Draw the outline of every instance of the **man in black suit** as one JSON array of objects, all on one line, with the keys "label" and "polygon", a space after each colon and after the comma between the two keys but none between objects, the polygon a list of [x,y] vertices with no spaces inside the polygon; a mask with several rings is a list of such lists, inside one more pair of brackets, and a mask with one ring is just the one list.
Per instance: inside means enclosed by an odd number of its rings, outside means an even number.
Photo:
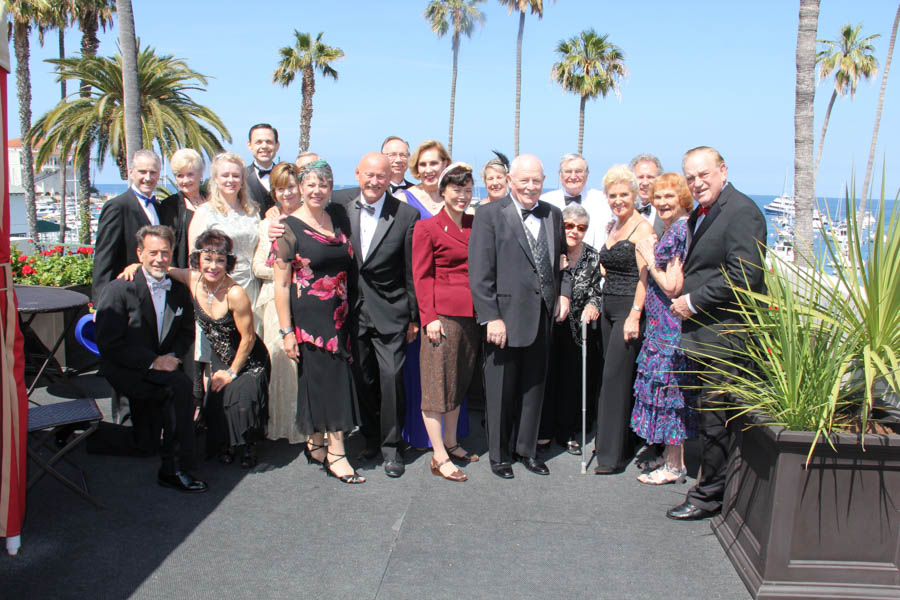
[{"label": "man in black suit", "polygon": [[93,298],[97,298],[105,285],[116,278],[136,257],[137,243],[135,235],[140,228],[147,225],[174,225],[176,214],[171,204],[163,205],[158,202],[154,194],[160,174],[160,160],[153,151],[142,149],[134,153],[129,171],[130,187],[126,192],[106,202],[101,210],[94,253],[93,276]]},{"label": "man in black suit", "polygon": [[405,415],[405,394],[402,377],[407,343],[415,339],[418,332],[418,314],[411,269],[411,253],[413,228],[420,215],[417,211],[386,192],[390,176],[390,162],[384,154],[375,152],[364,155],[355,171],[360,186],[358,195],[341,200],[349,218],[352,244],[357,263],[357,296],[352,311],[356,343],[355,356],[362,417],[361,431],[366,439],[365,457],[372,458],[381,450],[386,475],[399,478],[406,471],[400,451],[402,427]]},{"label": "man in black suit", "polygon": [[543,475],[550,474],[546,464],[535,456],[550,346],[551,318],[561,322],[568,315],[571,284],[569,273],[560,271],[560,258],[567,251],[561,212],[557,207],[539,200],[544,179],[543,167],[536,156],[521,155],[512,162],[508,177],[510,194],[501,200],[478,207],[469,244],[470,284],[478,320],[485,325],[486,340],[484,374],[486,398],[488,443],[492,471],[503,479],[515,476],[510,463],[517,457],[528,470]]},{"label": "man in black suit", "polygon": [[[682,318],[682,344],[686,354],[698,353],[731,362],[716,363],[723,370],[735,374],[733,349],[741,346],[740,335],[725,332],[737,322],[737,316],[728,310],[734,308],[736,299],[728,283],[728,279],[741,285],[747,284],[754,291],[764,291],[761,249],[766,240],[766,224],[764,216],[754,202],[727,182],[727,166],[719,153],[711,147],[699,147],[686,152],[683,161],[683,171],[692,194],[698,205],[688,219],[689,246],[684,266],[683,295],[673,301],[671,311]],[[667,516],[676,520],[704,519],[717,513],[721,510],[730,440],[726,425],[727,415],[725,410],[700,410],[699,414],[701,446],[701,473],[696,485],[688,491],[685,501],[667,512]],[[712,388],[699,399],[701,407],[707,409],[724,399]],[[708,368],[702,377],[713,382],[724,377]],[[702,358],[707,364],[716,358]]]},{"label": "man in black suit", "polygon": [[194,335],[193,313],[190,293],[185,286],[166,277],[174,244],[174,232],[168,226],[144,226],[137,233],[137,255],[142,267],[136,271],[132,280],[117,279],[104,287],[97,303],[96,322],[96,338],[101,357],[101,372],[117,391],[128,396],[131,410],[135,445],[152,452],[159,446],[159,421],[162,427],[163,440],[160,450],[162,464],[158,474],[158,484],[186,492],[205,492],[208,486],[183,470],[193,461],[195,440],[193,422],[192,381],[179,367],[179,359],[192,343]]},{"label": "man in black suit", "polygon": [[261,218],[274,204],[270,192],[269,177],[280,145],[278,139],[278,132],[273,126],[267,123],[259,123],[251,127],[249,131],[247,146],[253,157],[253,162],[245,168],[245,179],[250,197],[260,208]]},{"label": "man in black suit", "polygon": [[639,184],[636,208],[651,224],[657,237],[662,237],[666,226],[658,216],[650,198],[650,188],[654,180],[663,173],[661,162],[654,154],[639,154],[630,161],[629,165]]}]

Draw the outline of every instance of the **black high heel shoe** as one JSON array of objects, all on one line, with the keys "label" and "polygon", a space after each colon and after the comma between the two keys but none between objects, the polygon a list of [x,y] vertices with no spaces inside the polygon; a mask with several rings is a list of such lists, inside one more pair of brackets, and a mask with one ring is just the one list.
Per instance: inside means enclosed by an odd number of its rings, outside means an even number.
[{"label": "black high heel shoe", "polygon": [[255,453],[255,447],[251,444],[245,444],[243,452],[241,456],[240,464],[242,468],[248,469],[252,468],[258,464],[258,459]]},{"label": "black high heel shoe", "polygon": [[[326,456],[323,462],[323,467],[327,474],[338,479],[342,482],[348,484],[358,484],[363,483],[367,480],[355,471],[351,474],[340,476],[336,475],[331,469],[331,465],[332,465],[341,460],[347,460],[346,455],[344,454],[336,454],[326,450]],[[329,461],[327,456],[332,456],[339,457],[334,461]]]},{"label": "black high heel shoe", "polygon": [[220,463],[225,464],[231,464],[234,462],[235,454],[235,448],[230,446],[223,446],[218,455],[218,459]]},{"label": "black high heel shoe", "polygon": [[313,456],[313,452],[322,449],[326,449],[326,445],[320,445],[308,442],[304,445],[304,449],[303,451],[306,458],[308,464],[324,465],[324,460],[316,460]]}]

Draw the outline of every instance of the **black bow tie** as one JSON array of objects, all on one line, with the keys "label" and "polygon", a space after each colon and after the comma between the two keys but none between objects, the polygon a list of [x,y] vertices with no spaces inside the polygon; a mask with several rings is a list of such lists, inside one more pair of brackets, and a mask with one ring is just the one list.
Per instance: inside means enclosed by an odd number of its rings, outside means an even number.
[{"label": "black bow tie", "polygon": [[530,209],[521,208],[521,214],[523,221],[530,215],[532,215],[537,218],[541,218],[543,212],[539,203]]},{"label": "black bow tie", "polygon": [[651,212],[651,205],[648,203],[637,209],[638,211],[639,212],[645,216],[649,216]]},{"label": "black bow tie", "polygon": [[265,169],[258,167],[256,167],[257,173],[258,173],[258,177],[261,178],[270,174],[273,168]]},{"label": "black bow tie", "polygon": [[357,201],[357,205],[358,207],[368,212],[369,214],[374,216],[375,210],[375,206],[371,205],[367,203]]},{"label": "black bow tie", "polygon": [[580,193],[576,195],[572,196],[565,196],[565,205],[567,206],[574,202],[581,205],[581,201],[582,197]]}]

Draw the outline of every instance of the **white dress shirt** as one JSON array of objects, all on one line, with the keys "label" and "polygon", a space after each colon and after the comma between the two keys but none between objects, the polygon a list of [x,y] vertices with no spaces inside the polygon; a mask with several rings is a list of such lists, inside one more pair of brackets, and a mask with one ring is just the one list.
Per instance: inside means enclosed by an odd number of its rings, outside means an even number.
[{"label": "white dress shirt", "polygon": [[[522,218],[523,225],[533,237],[534,241],[538,239],[540,232],[540,219],[533,214],[529,214],[523,220]],[[510,196],[520,216],[521,212],[524,208],[514,196],[511,193]],[[531,208],[536,208],[536,206]]]},{"label": "white dress shirt", "polygon": [[367,258],[371,242],[380,217],[385,198],[384,194],[379,200],[374,203],[367,203],[361,193],[358,202],[374,207],[374,211],[371,215],[367,210],[360,208],[360,242],[363,261]]},{"label": "white dress shirt", "polygon": [[254,160],[253,164],[254,168],[254,172],[260,182],[267,191],[271,191],[270,188],[270,173],[260,176],[259,169],[271,171],[272,168],[274,168],[274,164],[269,167],[269,169],[266,169],[260,165]]},{"label": "white dress shirt", "polygon": [[[155,201],[148,202],[144,199],[148,198],[135,187],[131,187],[133,193],[137,196],[138,201],[142,209],[145,213],[151,225],[158,225],[160,224]],[[155,200],[155,195],[151,195],[150,198]]]},{"label": "white dress shirt", "polygon": [[[583,241],[598,250],[607,238],[607,226],[613,217],[612,213],[605,195],[601,190],[591,189],[586,189],[581,192],[581,205],[587,212],[590,218],[589,226]],[[561,189],[544,193],[539,199],[558,207],[561,211],[565,209],[565,190]]]},{"label": "white dress shirt", "polygon": [[162,328],[163,324],[163,318],[166,302],[166,291],[161,289],[155,292],[152,283],[162,281],[166,278],[157,279],[148,273],[142,265],[142,268],[154,307],[156,316],[158,341],[161,341]]}]

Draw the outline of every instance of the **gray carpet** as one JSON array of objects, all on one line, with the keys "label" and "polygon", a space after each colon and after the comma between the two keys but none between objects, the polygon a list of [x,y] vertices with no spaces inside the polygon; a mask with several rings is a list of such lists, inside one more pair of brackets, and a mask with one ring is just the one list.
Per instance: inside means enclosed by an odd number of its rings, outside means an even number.
[{"label": "gray carpet", "polygon": [[[487,458],[466,468],[470,481],[456,484],[430,475],[430,453],[409,452],[407,472],[400,480],[388,479],[376,462],[357,464],[370,481],[360,486],[344,485],[306,462],[299,449],[283,441],[260,446],[260,463],[252,472],[208,460],[196,473],[211,484],[207,494],[187,495],[159,487],[154,481],[159,459],[98,456],[77,451],[74,458],[87,469],[89,485],[105,507],[98,510],[47,476],[28,494],[28,512],[19,556],[0,556],[0,595],[4,598],[308,598],[312,597],[397,599],[448,598],[748,598],[747,592],[706,523],[676,523],[664,517],[665,509],[681,502],[687,485],[647,486],[635,482],[635,468],[615,476],[580,475],[580,459],[555,447],[547,456],[552,475],[542,478],[515,464],[516,479],[504,481],[491,474]],[[105,413],[109,411],[108,390],[99,378],[84,375],[77,380],[84,393],[94,394]],[[479,413],[473,411],[467,450],[486,451]],[[52,401],[45,388],[34,394],[41,402]],[[50,394],[65,394],[51,385]]]}]

